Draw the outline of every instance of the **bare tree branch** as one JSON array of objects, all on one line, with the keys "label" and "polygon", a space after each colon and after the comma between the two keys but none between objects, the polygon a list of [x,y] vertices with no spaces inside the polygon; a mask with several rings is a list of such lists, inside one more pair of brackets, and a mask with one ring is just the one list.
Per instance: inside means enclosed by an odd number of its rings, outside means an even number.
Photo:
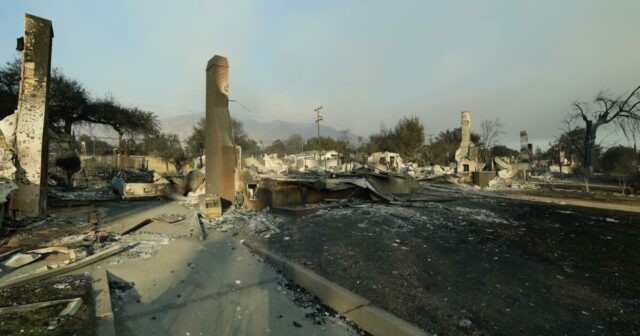
[{"label": "bare tree branch", "polygon": [[504,125],[500,119],[501,118],[496,118],[492,120],[483,120],[481,123],[480,146],[481,145],[488,149],[494,146],[498,138],[505,133],[504,130]]},{"label": "bare tree branch", "polygon": [[630,107],[625,107],[630,103],[631,99],[639,95],[636,93],[640,93],[640,86],[638,86],[628,95],[623,102],[621,98],[617,100],[618,110],[611,117],[607,119],[604,123],[608,123],[614,120],[619,117],[632,119],[636,119],[640,118],[640,112],[637,108],[640,106],[640,97],[637,97],[639,100],[632,104]]},{"label": "bare tree branch", "polygon": [[570,114],[571,117],[572,115],[572,119],[576,119],[579,117],[585,121],[585,123],[588,119],[588,118],[584,109],[583,106],[584,103],[576,102],[573,103],[574,108],[577,112],[578,113]]}]

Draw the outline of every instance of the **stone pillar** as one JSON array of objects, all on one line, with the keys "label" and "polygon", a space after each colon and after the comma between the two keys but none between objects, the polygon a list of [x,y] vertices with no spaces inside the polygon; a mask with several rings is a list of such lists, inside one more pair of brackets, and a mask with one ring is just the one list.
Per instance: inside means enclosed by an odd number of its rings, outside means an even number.
[{"label": "stone pillar", "polygon": [[235,194],[235,183],[236,151],[231,121],[228,106],[228,60],[224,57],[216,55],[207,63],[206,76],[206,118],[205,141],[206,164],[205,173],[205,194],[219,195],[222,200],[228,202],[233,202]]},{"label": "stone pillar", "polygon": [[471,142],[470,135],[470,112],[466,111],[462,111],[464,112],[461,112],[461,143],[460,147],[467,147],[469,146]]},{"label": "stone pillar", "polygon": [[520,156],[519,161],[524,162],[528,162],[529,160],[528,140],[528,136],[527,131],[521,131],[520,134]]},{"label": "stone pillar", "polygon": [[48,166],[47,116],[48,91],[50,72],[51,49],[53,36],[52,21],[30,15],[25,13],[25,22],[24,35],[20,46],[23,55],[22,60],[21,77],[17,115],[16,139],[15,143],[17,167],[16,177],[18,188],[14,197],[14,206],[19,212],[19,216],[40,216],[46,209],[47,184],[48,176],[47,172]]}]

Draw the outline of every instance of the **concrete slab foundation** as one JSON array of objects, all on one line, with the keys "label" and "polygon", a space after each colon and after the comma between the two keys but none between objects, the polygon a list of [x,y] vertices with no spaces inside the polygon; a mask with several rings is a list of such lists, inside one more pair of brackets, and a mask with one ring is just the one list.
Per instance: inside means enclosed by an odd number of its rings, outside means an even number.
[{"label": "concrete slab foundation", "polygon": [[[135,284],[126,293],[111,295],[117,335],[355,335],[354,330],[341,320],[331,318],[320,326],[305,318],[306,310],[295,304],[282,286],[283,278],[267,265],[251,254],[249,250],[237,242],[229,232],[209,231],[207,240],[202,242],[191,232],[192,227],[189,220],[171,224],[157,220],[134,233],[144,236],[157,235],[172,237],[150,256],[130,259],[124,254],[107,260],[109,279]],[[176,202],[154,203],[135,215],[151,218],[163,213],[188,216],[193,211]],[[111,221],[107,226],[118,227],[128,219],[124,217]]]}]

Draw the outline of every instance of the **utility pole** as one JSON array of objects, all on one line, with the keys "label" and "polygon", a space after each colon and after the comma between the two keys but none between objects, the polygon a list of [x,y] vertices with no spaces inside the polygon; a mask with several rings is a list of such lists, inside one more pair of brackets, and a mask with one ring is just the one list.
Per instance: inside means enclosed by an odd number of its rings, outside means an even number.
[{"label": "utility pole", "polygon": [[323,106],[321,106],[313,110],[316,112],[316,118],[315,122],[317,125],[317,135],[318,141],[319,143],[320,135],[320,121],[323,120],[323,117],[321,112],[320,112]]},{"label": "utility pole", "polygon": [[[322,158],[323,152],[320,148],[320,121],[324,119],[321,112],[322,106],[321,106],[313,110],[316,112],[316,119],[315,121],[317,125],[317,139],[318,149],[320,152],[320,159]],[[325,159],[325,164],[324,162],[325,170],[326,172],[326,157]]]}]

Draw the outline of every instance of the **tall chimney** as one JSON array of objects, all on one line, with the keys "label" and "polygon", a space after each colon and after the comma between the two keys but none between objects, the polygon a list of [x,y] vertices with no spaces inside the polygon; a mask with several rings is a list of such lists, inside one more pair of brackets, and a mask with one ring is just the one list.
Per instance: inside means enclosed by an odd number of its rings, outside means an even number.
[{"label": "tall chimney", "polygon": [[234,171],[236,163],[234,138],[231,120],[228,108],[228,72],[229,68],[227,58],[216,55],[207,63],[206,74],[206,108],[205,141],[206,166],[205,170],[205,193],[212,195],[219,195],[222,200],[233,202],[235,193],[234,182]]},{"label": "tall chimney", "polygon": [[31,217],[39,216],[46,210],[48,169],[48,142],[47,132],[48,98],[53,30],[51,21],[25,13],[24,24],[24,36],[18,41],[18,48],[22,53],[22,63],[17,116],[15,151],[17,167],[16,178],[18,189],[13,197],[20,216]]},{"label": "tall chimney", "polygon": [[470,135],[470,112],[468,111],[465,111],[461,112],[461,143],[460,147],[467,147],[469,146],[471,142]]},{"label": "tall chimney", "polygon": [[520,132],[520,161],[523,162],[528,162],[530,158],[529,156],[528,141],[528,136],[527,131],[524,130]]}]

